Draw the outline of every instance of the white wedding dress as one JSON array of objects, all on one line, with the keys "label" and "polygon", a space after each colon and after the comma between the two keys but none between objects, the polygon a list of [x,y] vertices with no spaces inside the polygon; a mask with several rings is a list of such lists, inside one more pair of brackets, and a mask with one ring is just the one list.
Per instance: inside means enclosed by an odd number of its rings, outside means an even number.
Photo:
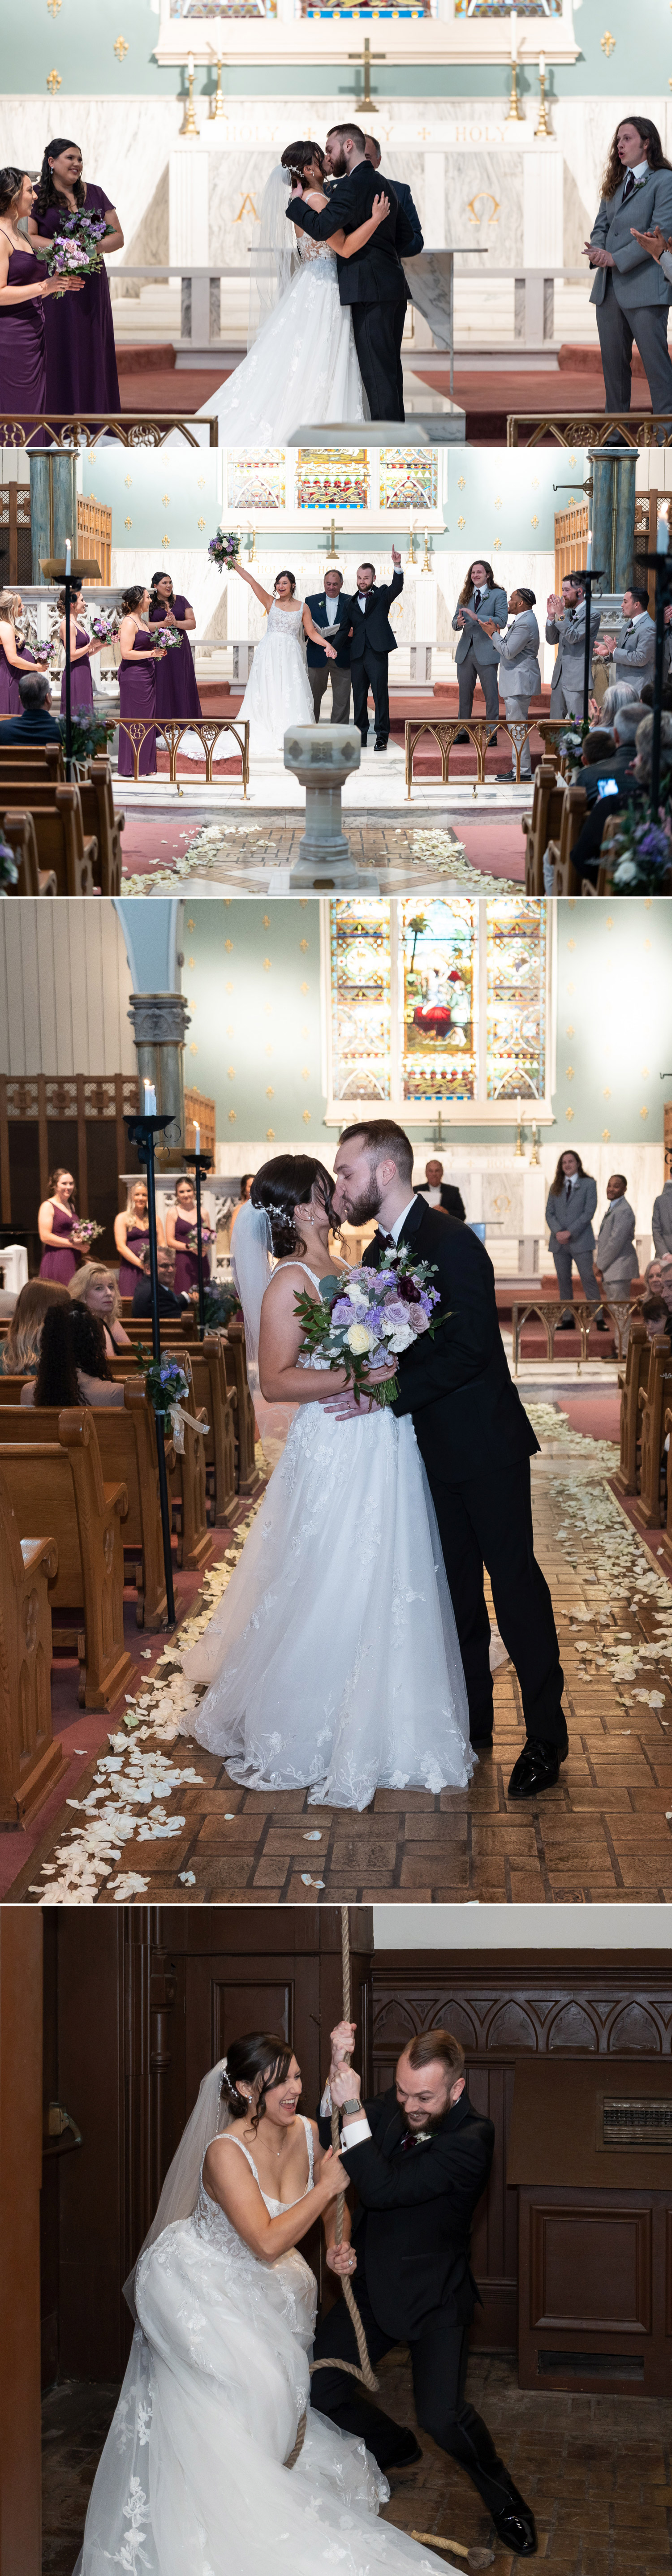
[{"label": "white wedding dress", "polygon": [[[197,1644],[181,1660],[190,1683],[206,1683],[206,1696],[184,1724],[184,1732],[224,1760],[231,1778],[245,1787],[278,1790],[310,1789],[310,1802],[364,1810],[378,1787],[466,1788],[476,1763],[469,1741],[467,1694],[434,1508],[410,1416],[398,1419],[388,1407],[341,1422],[313,1400],[297,1408],[280,1463],[276,1466],[223,1599]],[[320,1285],[306,1263],[298,1262],[316,1287]]]},{"label": "white wedding dress", "polygon": [[[312,2272],[296,2248],[267,2266],[250,2252],[221,2207],[208,2196],[202,2181],[193,2215],[167,2226],[141,2254],[135,2276],[136,2329],[124,2383],[93,2487],[76,2576],[108,2576],[115,2566],[138,2576],[267,2576],[316,2576],[316,2570],[337,2567],[340,2576],[371,2576],[397,2569],[400,2576],[434,2576],[447,2564],[375,2518],[390,2489],[364,2445],[310,2410],[308,2358],[315,2327],[317,2285]],[[285,2468],[305,2408],[308,2420],[303,2448],[292,2470]],[[312,2191],[312,2130],[304,2119],[310,2167],[306,2192]],[[270,2217],[280,2215],[283,2205],[263,2195]],[[234,2143],[259,2179],[252,2157],[237,2138]]]},{"label": "white wedding dress", "polygon": [[285,731],[292,725],[315,726],[315,711],[307,670],[305,635],[302,623],[303,603],[298,602],[295,609],[284,609],[273,599],[262,639],[255,649],[250,676],[239,712],[239,720],[249,719],[250,728],[249,743],[250,756],[258,759],[282,756]]},{"label": "white wedding dress", "polygon": [[200,410],[218,417],[220,444],[279,445],[304,422],[362,422],[370,417],[355,348],[351,307],[341,306],[335,254],[303,232],[298,238],[298,269],[263,325],[247,356]]}]

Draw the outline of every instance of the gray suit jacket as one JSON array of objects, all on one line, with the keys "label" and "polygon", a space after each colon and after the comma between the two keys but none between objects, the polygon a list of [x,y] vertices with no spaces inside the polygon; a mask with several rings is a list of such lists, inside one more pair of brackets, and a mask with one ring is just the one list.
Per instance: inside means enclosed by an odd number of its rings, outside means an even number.
[{"label": "gray suit jacket", "polygon": [[617,1282],[623,1281],[624,1287],[638,1271],[638,1263],[634,1245],[635,1215],[625,1196],[609,1203],[599,1228],[596,1252],[596,1266],[603,1275],[605,1286],[615,1291]]},{"label": "gray suit jacket", "polygon": [[[553,691],[561,681],[569,688],[574,690],[583,686],[586,606],[583,599],[573,612],[567,611],[561,620],[548,619],[545,626],[546,641],[558,646],[551,684]],[[591,655],[600,624],[601,609],[594,604],[591,608],[590,629]]]},{"label": "gray suit jacket", "polygon": [[597,1206],[597,1186],[592,1176],[579,1176],[568,1201],[563,1187],[557,1197],[550,1191],[546,1207],[546,1220],[549,1226],[552,1246],[558,1231],[570,1230],[571,1243],[559,1250],[570,1250],[574,1254],[580,1250],[594,1248],[595,1239],[591,1220]]},{"label": "gray suit jacket", "polygon": [[597,305],[604,299],[607,275],[611,274],[616,299],[623,309],[638,309],[645,305],[667,305],[672,299],[672,287],[660,264],[643,252],[632,236],[633,224],[641,232],[650,232],[659,224],[666,242],[672,230],[672,170],[650,171],[622,205],[626,173],[610,200],[602,199],[590,241],[613,254],[614,266],[610,273],[601,268],[596,270],[590,300]]},{"label": "gray suit jacket", "polygon": [[654,1201],[652,1216],[652,1231],[656,1255],[660,1258],[664,1254],[672,1254],[672,1181],[666,1181],[662,1192]]},{"label": "gray suit jacket", "polygon": [[[459,635],[456,659],[458,665],[466,656],[472,641],[477,666],[486,667],[497,663],[499,656],[499,638],[488,636],[478,622],[467,621],[464,627],[458,627],[458,609],[452,618],[452,625]],[[478,616],[496,620],[503,629],[506,625],[508,616],[508,604],[505,589],[489,587],[481,596]]]},{"label": "gray suit jacket", "polygon": [[647,611],[635,626],[623,625],[617,630],[613,659],[615,664],[617,680],[628,679],[634,670],[641,671],[643,679],[652,678],[654,673],[656,636],[655,622]]},{"label": "gray suit jacket", "polygon": [[523,695],[528,697],[539,692],[541,687],[541,678],[539,662],[539,628],[533,610],[524,610],[514,618],[499,645],[499,687],[505,702],[512,696]]}]

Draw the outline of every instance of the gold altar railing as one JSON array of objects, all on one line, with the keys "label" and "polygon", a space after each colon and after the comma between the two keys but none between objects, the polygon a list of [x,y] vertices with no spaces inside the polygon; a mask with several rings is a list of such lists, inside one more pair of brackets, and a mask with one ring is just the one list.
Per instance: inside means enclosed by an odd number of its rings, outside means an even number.
[{"label": "gold altar railing", "polygon": [[476,785],[485,784],[485,756],[488,745],[495,731],[504,733],[511,742],[516,771],[515,784],[521,785],[520,762],[524,741],[536,733],[541,735],[545,751],[549,750],[556,759],[560,775],[566,776],[570,757],[560,752],[560,739],[569,729],[570,719],[553,719],[533,715],[526,721],[498,716],[497,723],[486,718],[466,718],[457,714],[454,718],[406,719],[405,728],[406,761],[405,776],[408,799],[412,795],[414,753],[423,735],[428,735],[436,742],[441,758],[441,785],[448,783],[450,756],[457,738],[467,733],[476,753],[477,769]]},{"label": "gold altar railing", "polygon": [[623,1355],[623,1337],[632,1321],[633,1305],[629,1298],[612,1300],[603,1294],[593,1306],[587,1299],[551,1299],[540,1294],[539,1299],[527,1298],[523,1305],[513,1301],[511,1310],[514,1368],[514,1376],[518,1375],[521,1333],[526,1322],[533,1316],[541,1321],[546,1337],[548,1363],[553,1362],[555,1334],[564,1316],[572,1313],[580,1334],[581,1354],[577,1369],[588,1359],[588,1332],[598,1313],[610,1318],[616,1332],[619,1361]]},{"label": "gold altar railing", "polygon": [[[195,447],[205,443],[199,438],[197,424],[176,413],[89,413],[86,418],[75,414],[50,413],[11,415],[0,411],[0,446],[38,453],[42,448],[32,448],[31,443],[40,431],[48,432],[48,444],[60,450],[94,447],[103,436],[114,436],[122,446],[160,448],[173,431],[178,431],[188,446]],[[218,446],[218,421],[216,415],[202,417],[202,427],[208,430],[210,447]]]},{"label": "gold altar railing", "polygon": [[134,762],[134,784],[139,782],[139,760],[145,736],[154,733],[162,736],[167,744],[169,753],[169,784],[177,785],[176,763],[182,737],[189,732],[199,735],[205,748],[205,785],[213,785],[212,766],[215,747],[220,735],[227,732],[233,734],[241,755],[243,795],[246,799],[249,782],[249,721],[237,722],[230,718],[147,719],[128,717],[119,721],[119,732],[125,734],[130,741]]},{"label": "gold altar railing", "polygon": [[598,411],[548,412],[507,415],[507,446],[535,446],[547,437],[562,447],[584,447],[609,446],[616,431],[626,447],[636,448],[672,444],[672,416],[632,410],[621,413]]}]

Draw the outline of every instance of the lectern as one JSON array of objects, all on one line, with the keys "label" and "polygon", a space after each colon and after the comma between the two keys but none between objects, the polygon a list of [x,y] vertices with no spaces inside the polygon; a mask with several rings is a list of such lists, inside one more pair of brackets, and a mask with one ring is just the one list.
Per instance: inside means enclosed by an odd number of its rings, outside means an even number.
[{"label": "lectern", "polygon": [[669,2395],[672,2389],[672,2063],[602,2058],[596,2061],[516,2062],[507,2177],[519,2194],[519,2380],[521,2387]]}]

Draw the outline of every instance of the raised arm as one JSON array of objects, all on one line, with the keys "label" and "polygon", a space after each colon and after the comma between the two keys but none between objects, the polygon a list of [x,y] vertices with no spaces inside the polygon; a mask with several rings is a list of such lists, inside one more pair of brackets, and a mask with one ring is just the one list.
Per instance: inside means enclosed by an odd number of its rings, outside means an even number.
[{"label": "raised arm", "polygon": [[297,2245],[315,2221],[347,2186],[348,2178],[338,2157],[328,2148],[320,2158],[320,2169],[313,2191],[275,2218],[270,2217],[257,2182],[236,2141],[225,2132],[208,2147],[203,2169],[203,2181],[208,2194],[225,2212],[241,2239],[258,2260],[269,2265]]},{"label": "raised arm", "polygon": [[251,574],[238,561],[234,558],[227,569],[236,573],[253,591],[264,608],[269,610],[273,600],[273,595],[264,590]]}]

